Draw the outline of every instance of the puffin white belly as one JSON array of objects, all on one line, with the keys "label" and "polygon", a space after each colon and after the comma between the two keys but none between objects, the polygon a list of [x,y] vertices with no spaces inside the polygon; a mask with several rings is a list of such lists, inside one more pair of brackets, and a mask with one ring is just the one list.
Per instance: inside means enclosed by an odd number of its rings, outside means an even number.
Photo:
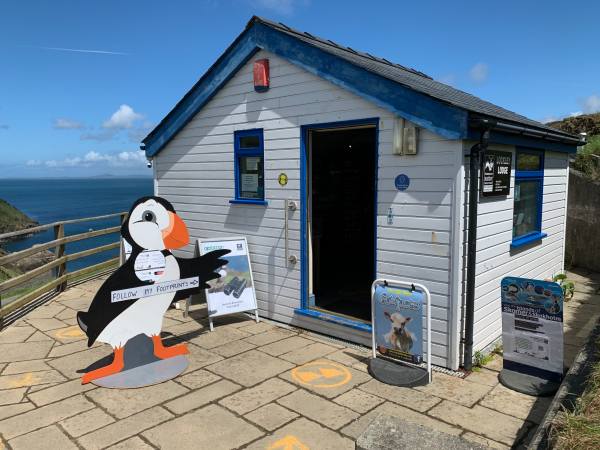
[{"label": "puffin white belly", "polygon": [[[163,294],[142,298],[138,300],[110,322],[98,336],[97,341],[103,342],[109,344],[114,348],[124,346],[128,340],[140,334],[145,334],[148,336],[159,335],[161,331],[162,327],[163,318],[176,293],[171,293]],[[166,259],[165,271],[162,277],[156,281],[157,283],[179,279],[180,275],[179,267],[175,258],[170,254]]]}]

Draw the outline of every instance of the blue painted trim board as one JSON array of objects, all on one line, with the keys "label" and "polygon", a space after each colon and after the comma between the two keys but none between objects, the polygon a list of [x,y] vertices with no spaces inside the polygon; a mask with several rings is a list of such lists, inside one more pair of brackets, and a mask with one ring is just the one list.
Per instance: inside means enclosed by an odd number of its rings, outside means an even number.
[{"label": "blue painted trim board", "polygon": [[[577,152],[577,146],[573,145],[568,145],[563,143],[514,134],[497,132],[492,130],[490,134],[489,142],[493,144],[501,144],[528,147],[543,150],[555,151],[557,152],[573,154]],[[480,130],[476,129],[469,129],[467,139],[477,141],[480,139]]]},{"label": "blue painted trim board", "polygon": [[199,81],[149,135],[144,140],[146,156],[151,157],[157,154],[193,117],[237,71],[245,63],[260,49],[265,49],[351,92],[416,124],[448,139],[458,139],[467,136],[467,111],[438,100],[368,71],[296,38],[256,22],[243,32]]},{"label": "blue painted trim board", "polygon": [[301,283],[300,309],[293,310],[296,313],[348,326],[356,329],[371,332],[371,325],[361,321],[351,319],[311,308],[308,289],[308,244],[307,215],[308,199],[307,194],[308,156],[308,133],[312,130],[330,128],[350,128],[354,126],[372,125],[375,129],[375,141],[374,145],[375,159],[374,225],[374,268],[373,279],[376,279],[377,267],[377,194],[379,129],[379,118],[366,118],[355,120],[312,124],[300,126],[300,208],[301,212],[300,241]]},{"label": "blue painted trim board", "polygon": [[[234,132],[234,170],[235,196],[234,200],[230,200],[230,203],[259,204],[266,204],[265,199],[264,158],[264,132],[262,128],[254,128],[256,129],[238,130]],[[261,198],[257,198],[241,197],[240,170],[239,166],[240,162],[240,158],[245,156],[253,156],[262,158],[263,197]],[[258,147],[248,148],[242,148],[240,144],[240,139],[249,136],[258,137],[259,143]]]},{"label": "blue painted trim board", "polygon": [[[515,154],[515,190],[516,184],[520,181],[534,181],[538,183],[538,188],[536,200],[536,230],[520,236],[514,236],[511,244],[511,248],[518,248],[540,240],[547,235],[541,232],[542,224],[543,197],[544,175],[544,170],[545,156],[544,152],[536,149],[517,147]],[[540,160],[540,166],[538,170],[518,170],[519,157],[524,154],[529,154],[539,156]],[[514,209],[514,201],[513,206]]]}]

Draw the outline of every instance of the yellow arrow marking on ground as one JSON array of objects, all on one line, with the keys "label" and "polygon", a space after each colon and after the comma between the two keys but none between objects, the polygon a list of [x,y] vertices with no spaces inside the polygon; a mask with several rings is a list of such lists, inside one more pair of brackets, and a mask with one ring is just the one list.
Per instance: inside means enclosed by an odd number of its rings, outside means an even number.
[{"label": "yellow arrow marking on ground", "polygon": [[317,388],[335,388],[346,384],[353,378],[351,373],[345,366],[329,361],[321,360],[305,364],[292,369],[290,373],[293,380],[301,384]]},{"label": "yellow arrow marking on ground", "polygon": [[285,450],[310,450],[309,447],[302,443],[296,436],[290,435],[286,435],[285,437],[277,441],[273,445],[269,446],[267,450],[274,450],[278,449]]},{"label": "yellow arrow marking on ground", "polygon": [[84,334],[78,326],[73,326],[64,329],[58,330],[56,333],[56,337],[60,339],[64,339],[82,337]]}]

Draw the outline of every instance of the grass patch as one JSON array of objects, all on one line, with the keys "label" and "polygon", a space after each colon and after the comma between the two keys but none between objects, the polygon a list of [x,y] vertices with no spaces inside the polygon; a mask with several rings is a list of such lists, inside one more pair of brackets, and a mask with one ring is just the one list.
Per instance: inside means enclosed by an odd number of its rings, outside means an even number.
[{"label": "grass patch", "polygon": [[472,370],[476,372],[493,360],[495,354],[502,355],[502,345],[497,343],[492,351],[486,354],[480,351],[476,351],[474,354],[474,358]]},{"label": "grass patch", "polygon": [[[573,411],[564,411],[558,416],[553,425],[552,430],[552,438],[555,449],[566,450],[595,450],[600,449],[600,362],[597,362],[588,378],[583,395],[577,400]],[[600,339],[595,343],[600,347]]]}]

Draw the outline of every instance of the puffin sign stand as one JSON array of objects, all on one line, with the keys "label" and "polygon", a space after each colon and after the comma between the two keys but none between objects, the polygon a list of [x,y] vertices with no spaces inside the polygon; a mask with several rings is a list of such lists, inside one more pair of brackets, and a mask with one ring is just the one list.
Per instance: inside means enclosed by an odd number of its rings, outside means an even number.
[{"label": "puffin sign stand", "polygon": [[[382,382],[393,385],[409,387],[428,384],[431,380],[431,331],[430,294],[427,288],[421,284],[399,281],[378,279],[372,285],[371,293],[372,319],[372,357],[369,361],[368,369],[372,376]],[[423,309],[426,305],[427,341],[427,357],[426,368],[422,367],[423,359]]]},{"label": "puffin sign stand", "polygon": [[189,244],[189,235],[185,224],[168,201],[160,197],[142,197],[135,202],[121,228],[121,236],[130,248],[129,255],[120,267],[107,278],[97,292],[86,312],[77,312],[77,323],[88,338],[88,348],[98,341],[111,345],[114,353],[111,364],[104,359],[83,370],[82,385],[91,382],[100,386],[114,388],[135,388],[155,384],[171,379],[185,370],[189,364],[186,356],[189,352],[185,344],[164,346],[160,335],[164,316],[171,303],[197,293],[208,286],[207,281],[218,278],[217,270],[228,262],[221,258],[229,250],[218,250],[193,258],[178,258],[169,251]]}]

